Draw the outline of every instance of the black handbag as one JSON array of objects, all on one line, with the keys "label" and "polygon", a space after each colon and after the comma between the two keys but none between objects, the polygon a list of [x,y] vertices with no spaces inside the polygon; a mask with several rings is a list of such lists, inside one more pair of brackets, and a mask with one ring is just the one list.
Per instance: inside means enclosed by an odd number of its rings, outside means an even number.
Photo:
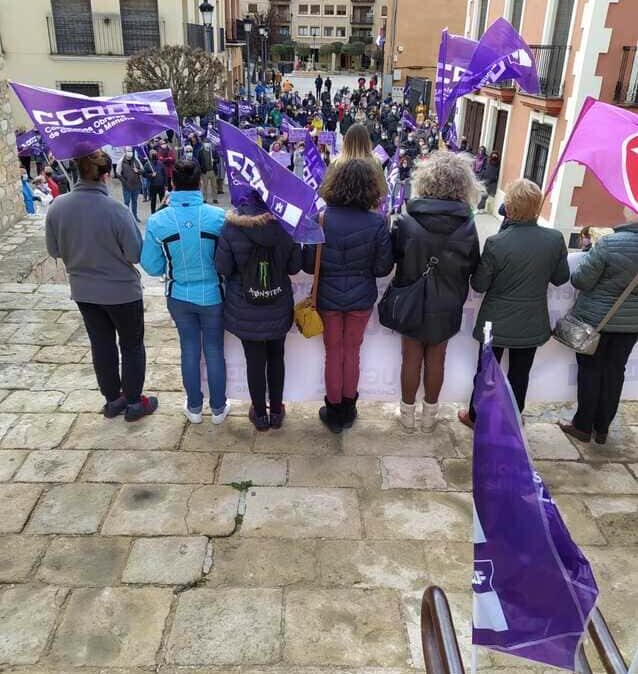
[{"label": "black handbag", "polygon": [[407,286],[396,286],[393,280],[388,286],[378,305],[379,321],[385,327],[402,334],[416,332],[425,323],[425,311],[428,277],[439,263],[439,258],[432,256],[428,262],[426,268],[417,281]]}]

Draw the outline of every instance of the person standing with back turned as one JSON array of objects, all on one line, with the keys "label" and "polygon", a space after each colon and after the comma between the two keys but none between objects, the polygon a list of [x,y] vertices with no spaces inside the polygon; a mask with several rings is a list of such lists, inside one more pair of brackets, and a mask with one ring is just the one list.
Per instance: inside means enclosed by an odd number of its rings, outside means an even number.
[{"label": "person standing with back turned", "polygon": [[100,149],[77,160],[80,178],[72,192],[58,197],[51,205],[46,216],[46,242],[49,256],[63,260],[68,273],[72,297],[76,302],[84,321],[91,344],[93,364],[100,390],[106,401],[102,411],[105,417],[112,418],[124,412],[126,421],[135,421],[154,412],[158,406],[158,398],[142,396],[146,365],[144,341],[144,312],[140,274],[134,266],[140,259],[142,237],[130,210],[109,195],[104,181],[112,166],[109,156]]}]

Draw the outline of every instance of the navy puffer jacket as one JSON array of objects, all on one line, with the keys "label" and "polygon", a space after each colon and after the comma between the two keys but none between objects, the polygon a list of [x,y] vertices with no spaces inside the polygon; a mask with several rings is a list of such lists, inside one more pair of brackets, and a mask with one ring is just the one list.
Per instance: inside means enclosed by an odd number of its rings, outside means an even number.
[{"label": "navy puffer jacket", "polygon": [[273,221],[265,226],[246,228],[226,223],[222,231],[215,260],[216,270],[225,277],[226,298],[224,304],[225,329],[242,340],[257,341],[280,339],[286,336],[292,325],[294,308],[292,288],[289,278],[286,278],[285,291],[274,303],[260,306],[249,303],[245,298],[242,286],[241,270],[248,264],[254,247],[260,246],[274,249],[274,263],[291,275],[298,273],[302,267],[301,249],[283,229],[278,222]]},{"label": "navy puffer jacket", "polygon": [[[367,310],[373,308],[378,296],[376,278],[383,277],[390,273],[393,267],[392,247],[388,228],[384,218],[376,213],[351,207],[330,206],[326,209],[324,220],[325,241],[323,245],[317,305],[320,310],[345,312]],[[304,246],[303,257],[303,267],[306,272],[312,274],[314,270],[315,246]]]}]

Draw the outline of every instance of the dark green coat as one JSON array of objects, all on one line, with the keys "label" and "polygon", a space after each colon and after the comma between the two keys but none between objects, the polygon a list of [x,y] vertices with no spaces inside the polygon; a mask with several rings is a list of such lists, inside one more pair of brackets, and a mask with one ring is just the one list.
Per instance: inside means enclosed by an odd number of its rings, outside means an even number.
[{"label": "dark green coat", "polygon": [[472,289],[480,293],[485,293],[474,331],[474,338],[483,342],[483,328],[486,321],[492,321],[493,346],[509,348],[526,348],[539,347],[550,339],[551,332],[547,300],[548,284],[561,285],[569,281],[569,271],[565,241],[560,231],[538,226],[535,221],[527,222],[512,222],[507,229],[487,239],[479,265],[471,280]]},{"label": "dark green coat", "polygon": [[[576,317],[596,327],[638,272],[638,222],[615,229],[615,233],[601,238],[591,251],[587,253],[572,275],[572,284],[581,292],[577,299],[573,312]],[[602,332],[627,333],[638,333],[638,290],[634,290]]]}]

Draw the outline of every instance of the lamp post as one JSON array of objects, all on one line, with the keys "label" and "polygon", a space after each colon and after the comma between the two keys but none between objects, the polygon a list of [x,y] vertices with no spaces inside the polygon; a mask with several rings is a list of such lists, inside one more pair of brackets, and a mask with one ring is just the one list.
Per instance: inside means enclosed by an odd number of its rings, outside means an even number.
[{"label": "lamp post", "polygon": [[259,32],[261,40],[261,51],[262,69],[263,81],[265,84],[266,80],[267,56],[267,42],[269,34],[267,29],[264,25],[259,27]]},{"label": "lamp post", "polygon": [[245,17],[243,26],[246,37],[247,68],[247,98],[249,102],[251,98],[250,83],[251,76],[250,69],[250,35],[252,28],[252,22],[249,17]]},{"label": "lamp post", "polygon": [[214,7],[208,0],[204,0],[199,6],[200,14],[201,12],[204,29],[205,52],[212,53],[213,49],[212,38],[212,24],[214,11]]}]

